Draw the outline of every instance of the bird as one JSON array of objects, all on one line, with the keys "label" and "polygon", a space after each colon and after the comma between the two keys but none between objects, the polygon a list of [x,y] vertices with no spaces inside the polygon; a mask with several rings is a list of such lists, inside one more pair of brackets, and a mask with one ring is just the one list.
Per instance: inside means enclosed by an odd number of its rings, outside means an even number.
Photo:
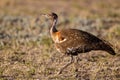
[{"label": "bird", "polygon": [[78,54],[83,53],[89,52],[93,50],[100,50],[105,51],[112,55],[115,55],[116,54],[114,50],[110,44],[106,41],[99,38],[92,34],[82,30],[74,29],[63,29],[59,30],[56,28],[58,19],[58,15],[56,13],[52,12],[48,14],[44,14],[44,16],[45,16],[52,21],[52,26],[50,28],[50,34],[52,39],[55,44],[55,46],[58,51],[58,52],[62,53],[66,55],[70,55],[71,57],[71,61],[61,69],[59,73],[61,73],[63,69],[69,65],[73,62],[73,56],[77,56]]}]

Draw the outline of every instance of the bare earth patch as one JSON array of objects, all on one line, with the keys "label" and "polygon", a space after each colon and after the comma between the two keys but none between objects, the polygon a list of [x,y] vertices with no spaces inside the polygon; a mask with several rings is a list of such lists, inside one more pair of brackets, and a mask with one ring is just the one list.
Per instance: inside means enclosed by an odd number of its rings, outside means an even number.
[{"label": "bare earth patch", "polygon": [[[120,4],[119,6],[120,1],[118,0],[90,0],[92,1],[86,0],[75,0],[77,1],[72,0],[68,1],[69,0],[53,0],[49,1],[45,0],[1,0],[0,5],[0,80],[119,80],[120,78],[120,18]],[[59,75],[57,75],[58,70],[64,65],[69,62],[70,58],[69,56],[62,57],[61,53],[57,52],[52,41],[50,37],[49,32],[50,21],[46,20],[44,17],[38,16],[42,13],[46,13],[48,12],[57,12],[59,16],[59,20],[58,27],[59,29],[64,28],[74,28],[83,30],[91,33],[110,42],[113,46],[117,54],[118,55],[112,56],[107,53],[108,52],[98,51],[92,51],[88,53],[78,54],[79,59],[78,63],[74,63],[69,66]]]}]

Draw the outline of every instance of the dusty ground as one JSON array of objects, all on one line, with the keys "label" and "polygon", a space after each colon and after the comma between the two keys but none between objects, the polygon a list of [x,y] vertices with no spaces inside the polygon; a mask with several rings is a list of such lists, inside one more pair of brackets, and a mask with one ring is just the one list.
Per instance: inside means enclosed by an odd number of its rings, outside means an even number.
[{"label": "dusty ground", "polygon": [[[120,80],[120,4],[119,6],[120,0],[64,0],[10,0],[1,0],[0,5],[0,80]],[[50,12],[54,12],[58,13],[59,17],[58,29],[65,28],[74,28],[83,30],[91,33],[97,36],[110,42],[115,50],[117,54],[118,55],[112,56],[110,55],[106,52],[100,51],[92,51],[88,53],[84,54],[79,54],[79,59],[78,63],[74,63],[66,68],[62,73],[61,75],[56,75],[60,68],[62,68],[65,64],[69,62],[70,58],[69,56],[68,56],[61,58],[61,54],[57,52],[50,37],[49,32],[50,21],[45,19],[45,18],[40,16],[41,13],[48,13]]]}]

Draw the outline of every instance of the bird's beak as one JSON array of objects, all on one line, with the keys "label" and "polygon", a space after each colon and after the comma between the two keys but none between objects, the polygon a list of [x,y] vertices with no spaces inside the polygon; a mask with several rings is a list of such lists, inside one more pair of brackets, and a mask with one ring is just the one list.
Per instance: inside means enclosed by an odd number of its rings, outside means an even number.
[{"label": "bird's beak", "polygon": [[50,18],[52,17],[48,14],[42,14],[42,16],[45,16],[46,18]]}]

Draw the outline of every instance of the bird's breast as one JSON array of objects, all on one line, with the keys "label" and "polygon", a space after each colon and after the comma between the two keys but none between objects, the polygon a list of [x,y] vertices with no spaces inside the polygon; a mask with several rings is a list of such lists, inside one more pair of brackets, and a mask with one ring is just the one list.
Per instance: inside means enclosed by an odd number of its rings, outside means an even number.
[{"label": "bird's breast", "polygon": [[52,34],[52,38],[55,43],[61,43],[66,41],[67,39],[63,37],[62,36],[60,32],[57,32]]}]

